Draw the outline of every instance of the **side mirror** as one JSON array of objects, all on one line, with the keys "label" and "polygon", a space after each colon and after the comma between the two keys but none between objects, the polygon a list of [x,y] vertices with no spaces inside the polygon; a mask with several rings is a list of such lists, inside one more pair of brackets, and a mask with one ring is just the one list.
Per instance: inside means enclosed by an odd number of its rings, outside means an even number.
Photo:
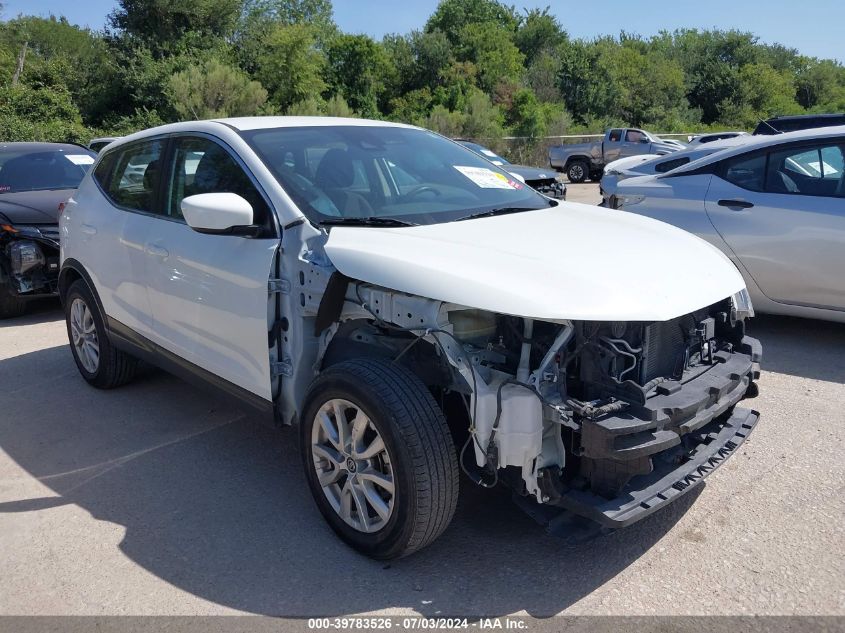
[{"label": "side mirror", "polygon": [[186,197],[181,202],[180,208],[187,223],[192,229],[200,233],[254,237],[258,235],[261,228],[253,224],[254,216],[251,204],[241,196],[233,193],[206,193]]},{"label": "side mirror", "polygon": [[651,141],[652,140],[647,137],[643,137],[640,139],[640,143],[643,144],[647,144],[651,142]]}]

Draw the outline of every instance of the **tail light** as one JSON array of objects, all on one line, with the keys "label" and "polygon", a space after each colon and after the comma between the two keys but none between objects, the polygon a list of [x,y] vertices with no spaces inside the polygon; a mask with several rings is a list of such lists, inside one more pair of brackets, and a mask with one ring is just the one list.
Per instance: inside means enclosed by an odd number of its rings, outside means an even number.
[{"label": "tail light", "polygon": [[58,208],[58,212],[59,216],[63,215],[67,206],[67,201],[64,201],[59,203]]}]

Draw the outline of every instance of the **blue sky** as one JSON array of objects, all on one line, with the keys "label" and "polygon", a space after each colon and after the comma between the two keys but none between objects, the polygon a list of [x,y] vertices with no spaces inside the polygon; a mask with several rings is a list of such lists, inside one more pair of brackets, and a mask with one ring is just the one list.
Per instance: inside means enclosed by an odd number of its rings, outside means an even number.
[{"label": "blue sky", "polygon": [[[647,36],[664,29],[687,28],[735,28],[753,32],[765,42],[778,42],[812,56],[837,59],[845,64],[845,38],[842,31],[845,24],[845,0],[820,0],[805,4],[791,0],[750,1],[746,0],[710,0],[705,3],[686,0],[597,0],[593,2],[575,2],[571,0],[506,1],[519,7],[549,7],[573,37],[589,38],[605,34],[617,34],[622,30]],[[437,0],[334,0],[335,20],[345,32],[366,33],[377,38],[389,32],[405,33],[422,26],[437,4]],[[104,25],[106,16],[116,5],[115,0],[3,0],[6,7],[2,18],[7,19],[21,13],[41,15],[65,15],[71,22],[97,29]]]}]

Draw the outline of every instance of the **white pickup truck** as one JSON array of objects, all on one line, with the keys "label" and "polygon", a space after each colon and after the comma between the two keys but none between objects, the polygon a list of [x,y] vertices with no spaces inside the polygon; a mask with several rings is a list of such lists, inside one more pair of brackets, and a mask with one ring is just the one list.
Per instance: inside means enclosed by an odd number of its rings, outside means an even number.
[{"label": "white pickup truck", "polygon": [[618,159],[641,154],[650,154],[661,155],[680,150],[685,147],[682,143],[672,140],[662,139],[649,132],[632,128],[613,128],[607,130],[602,140],[585,143],[557,145],[549,148],[549,162],[551,167],[559,172],[565,173],[570,182],[579,183],[589,179],[600,180],[605,165]]}]

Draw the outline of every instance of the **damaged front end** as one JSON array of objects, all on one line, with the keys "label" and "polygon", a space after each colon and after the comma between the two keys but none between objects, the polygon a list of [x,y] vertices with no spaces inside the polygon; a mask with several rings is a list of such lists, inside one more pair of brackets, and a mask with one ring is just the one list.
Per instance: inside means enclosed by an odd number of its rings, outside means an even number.
[{"label": "damaged front end", "polygon": [[[504,317],[512,336],[517,336],[521,354],[516,366],[476,364],[481,381],[475,422],[475,465],[491,477],[495,468],[512,470],[503,477],[519,493],[540,503],[569,510],[611,529],[626,526],[662,507],[708,475],[741,444],[757,422],[758,413],[734,407],[740,400],[756,392],[755,380],[759,377],[761,352],[760,342],[745,335],[745,317],[750,308],[741,292],[738,297],[665,322],[574,322],[561,325]],[[501,346],[505,355],[507,335],[487,346],[490,352]]]},{"label": "damaged front end", "polygon": [[21,225],[1,224],[0,229],[0,272],[10,293],[24,297],[31,297],[55,294],[57,289],[59,266],[59,230],[57,225]]},{"label": "damaged front end", "polygon": [[758,341],[745,335],[745,318],[753,314],[745,291],[700,310],[663,322],[541,321],[489,312],[352,282],[346,290],[342,317],[322,336],[323,366],[373,351],[406,364],[445,400],[457,395],[464,404],[456,410],[467,433],[460,459],[465,472],[480,485],[506,484],[545,521],[565,510],[586,517],[606,528],[620,528],[641,519],[680,496],[718,467],[744,440],[757,422],[758,413],[735,406],[744,398],[755,395],[762,349]]}]

